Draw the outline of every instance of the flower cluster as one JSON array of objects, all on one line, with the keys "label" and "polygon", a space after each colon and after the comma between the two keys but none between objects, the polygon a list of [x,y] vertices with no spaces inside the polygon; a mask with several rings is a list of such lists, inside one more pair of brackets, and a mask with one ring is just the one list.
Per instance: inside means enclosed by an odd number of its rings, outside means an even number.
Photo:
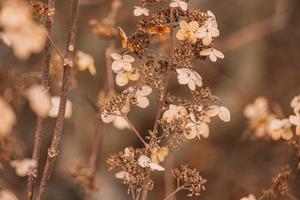
[{"label": "flower cluster", "polygon": [[172,170],[172,174],[177,181],[177,184],[179,188],[185,190],[189,192],[190,193],[186,196],[192,197],[190,196],[199,196],[205,189],[205,185],[207,181],[206,179],[202,177],[196,169],[191,169],[186,165],[182,165],[181,168]]},{"label": "flower cluster", "polygon": [[254,132],[255,137],[268,137],[274,140],[284,139],[285,140],[289,140],[294,136],[293,129],[294,125],[296,130],[295,135],[299,136],[299,126],[300,122],[299,113],[299,96],[295,96],[291,102],[291,106],[295,114],[289,116],[289,118],[285,118],[279,117],[276,113],[271,111],[269,107],[269,104],[267,99],[263,97],[258,97],[254,102],[254,103],[247,106],[244,111],[244,115],[248,118],[250,127]]},{"label": "flower cluster", "polygon": [[4,1],[3,6],[0,13],[0,25],[2,30],[3,30],[0,34],[1,38],[6,45],[11,46],[16,56],[20,59],[24,60],[28,58],[32,53],[37,53],[41,51],[44,47],[45,41],[47,37],[47,33],[45,29],[40,26],[34,21],[32,19],[30,6],[26,2],[19,0],[11,0],[9,1]]}]

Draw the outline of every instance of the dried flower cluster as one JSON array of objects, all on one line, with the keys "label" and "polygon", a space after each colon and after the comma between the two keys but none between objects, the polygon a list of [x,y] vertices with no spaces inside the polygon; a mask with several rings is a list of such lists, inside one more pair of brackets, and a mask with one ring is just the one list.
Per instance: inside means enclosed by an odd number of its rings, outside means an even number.
[{"label": "dried flower cluster", "polygon": [[[274,140],[284,139],[285,140],[290,140],[294,135],[299,136],[299,96],[295,96],[291,102],[291,107],[295,113],[288,118],[284,118],[275,113],[271,111],[269,107],[269,103],[267,99],[263,97],[259,97],[255,100],[253,104],[248,105],[245,109],[244,114],[249,120],[250,127],[254,132],[255,137],[263,137],[270,138]],[[295,134],[293,131],[295,126]]]}]

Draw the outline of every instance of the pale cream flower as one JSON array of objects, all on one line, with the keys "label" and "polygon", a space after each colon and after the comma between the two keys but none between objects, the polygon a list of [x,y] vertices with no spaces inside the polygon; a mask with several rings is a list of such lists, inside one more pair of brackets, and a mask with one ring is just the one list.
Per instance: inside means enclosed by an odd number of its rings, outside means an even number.
[{"label": "pale cream flower", "polygon": [[0,200],[18,200],[18,199],[15,194],[14,194],[8,190],[4,190],[6,189],[0,191]]},{"label": "pale cream flower", "polygon": [[36,168],[37,166],[37,162],[35,160],[29,159],[25,159],[21,160],[15,160],[10,162],[11,167],[15,168],[16,174],[19,176],[23,176],[21,177],[28,175],[28,173],[30,173],[32,169]]},{"label": "pale cream flower", "polygon": [[205,115],[207,115],[209,117],[214,117],[218,115],[218,116],[221,120],[225,122],[229,122],[231,120],[231,116],[230,112],[227,107],[221,106],[210,106],[205,109]]},{"label": "pale cream flower", "polygon": [[176,38],[181,41],[186,40],[190,41],[193,44],[195,44],[197,40],[197,36],[196,32],[199,28],[199,23],[197,21],[193,21],[188,23],[187,22],[183,20],[184,21],[180,21],[180,29],[176,34]]},{"label": "pale cream flower", "polygon": [[[151,94],[152,90],[152,88],[148,86],[142,86],[140,89],[136,89],[135,91],[137,102],[137,104],[136,105],[141,108],[145,108],[149,106],[150,103],[147,97],[148,96]],[[134,89],[131,87],[128,88],[129,91],[133,91]]]},{"label": "pale cream flower", "polygon": [[138,164],[143,168],[148,168],[148,167],[153,170],[162,171],[166,170],[163,167],[156,163],[151,162],[150,158],[144,155],[141,155],[138,160]]},{"label": "pale cream flower", "polygon": [[77,51],[76,54],[76,65],[78,66],[78,70],[81,71],[83,71],[88,70],[90,74],[94,76],[97,72],[96,71],[95,61],[93,57],[90,55],[81,51]]},{"label": "pale cream flower", "polygon": [[200,50],[200,55],[203,56],[209,56],[209,58],[212,62],[216,62],[218,58],[224,59],[222,58],[224,58],[224,54],[223,53],[219,51],[214,48],[207,48],[209,49],[205,49],[201,51]]},{"label": "pale cream flower", "polygon": [[10,46],[11,46],[13,50],[15,55],[20,59],[24,60],[28,58],[32,53],[37,53],[43,50],[45,42],[47,38],[47,33],[45,29],[37,24],[31,17],[30,8],[25,2],[21,1],[13,0],[5,1],[1,10],[0,15],[0,25],[2,26],[5,37],[4,42]]},{"label": "pale cream flower", "polygon": [[293,133],[291,129],[290,130],[291,124],[288,119],[274,119],[269,122],[268,130],[269,134],[273,140],[277,140],[281,138],[285,140],[288,140],[292,138],[293,137]]},{"label": "pale cream flower", "polygon": [[219,30],[211,24],[208,24],[208,25],[200,27],[197,31],[196,34],[198,38],[202,39],[202,41],[203,45],[207,46],[211,44],[213,38],[215,38],[219,36],[220,34]]},{"label": "pale cream flower", "polygon": [[123,55],[123,56],[119,54],[115,53],[114,53],[110,55],[114,60],[112,64],[112,70],[116,73],[117,73],[124,70],[127,71],[132,71],[132,64],[135,60],[135,58],[129,55]]},{"label": "pale cream flower", "polygon": [[1,97],[0,98],[0,138],[3,137],[7,136],[12,130],[13,127],[16,122],[16,117],[15,113],[9,104]]},{"label": "pale cream flower", "polygon": [[292,125],[296,126],[296,135],[299,136],[300,136],[300,117],[297,113],[296,115],[291,115],[289,116],[289,120]]},{"label": "pale cream flower", "polygon": [[115,174],[115,178],[120,179],[129,179],[130,174],[128,172],[124,171],[120,171]]},{"label": "pale cream flower", "polygon": [[197,123],[193,122],[189,122],[185,127],[186,128],[186,132],[184,134],[187,139],[193,139],[197,136],[200,140],[201,138],[202,137],[207,138],[209,135],[209,127],[206,123],[202,122]]},{"label": "pale cream flower", "polygon": [[134,6],[135,10],[134,8],[134,16],[141,16],[142,15],[149,16],[149,10],[146,8],[141,7],[137,6]]},{"label": "pale cream flower", "polygon": [[201,87],[203,84],[201,76],[196,72],[191,69],[185,68],[178,68],[180,69],[176,69],[176,70],[178,74],[177,78],[179,83],[183,85],[187,84],[191,91],[196,89],[196,86]]},{"label": "pale cream flower", "polygon": [[244,197],[239,200],[256,200],[256,197],[252,194],[250,194],[246,197]]},{"label": "pale cream flower", "polygon": [[[48,114],[48,116],[52,118],[56,118],[58,114],[59,110],[60,98],[59,96],[52,96],[51,99],[51,108]],[[72,102],[69,100],[67,100],[66,108],[65,113],[65,118],[70,118],[72,115]]]},{"label": "pale cream flower", "polygon": [[40,85],[34,85],[32,86],[26,90],[25,95],[29,102],[31,108],[38,116],[43,117],[47,117],[51,107],[50,95],[49,95],[47,90],[44,87]]},{"label": "pale cream flower", "polygon": [[117,128],[118,129],[123,130],[127,128],[128,129],[130,129],[130,125],[128,123],[124,118],[124,117],[119,116],[115,115],[111,115],[107,114],[107,113],[105,110],[103,113],[102,111],[101,118],[104,123],[113,123],[113,126]]},{"label": "pale cream flower", "polygon": [[186,2],[182,0],[172,0],[172,1],[169,5],[170,7],[175,8],[180,7],[182,10],[187,11],[188,7],[188,6],[187,2]]},{"label": "pale cream flower", "polygon": [[151,161],[154,163],[159,163],[164,161],[169,152],[169,151],[168,147],[157,147],[153,149],[151,156]]},{"label": "pale cream flower", "polygon": [[209,17],[205,23],[205,25],[208,25],[206,26],[211,25],[214,26],[212,27],[218,28],[218,27],[215,15],[214,14],[212,11],[208,10],[207,13],[207,14]]},{"label": "pale cream flower", "polygon": [[133,69],[132,71],[127,71],[123,70],[117,73],[116,78],[116,84],[119,86],[124,86],[128,84],[129,80],[133,81],[137,81],[140,77],[140,76],[137,70]]},{"label": "pale cream flower", "polygon": [[163,120],[164,118],[167,122],[171,122],[172,120],[184,117],[186,117],[187,113],[187,112],[186,108],[182,106],[179,106],[172,104],[170,106],[169,104],[169,109],[165,111],[163,115]]}]

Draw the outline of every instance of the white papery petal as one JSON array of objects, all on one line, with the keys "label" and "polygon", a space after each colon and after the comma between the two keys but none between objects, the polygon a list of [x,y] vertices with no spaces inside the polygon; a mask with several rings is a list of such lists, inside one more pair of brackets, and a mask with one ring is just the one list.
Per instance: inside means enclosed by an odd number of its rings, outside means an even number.
[{"label": "white papery petal", "polygon": [[141,167],[146,168],[144,167],[149,167],[150,162],[150,158],[144,155],[141,155],[138,160],[138,163]]},{"label": "white papery petal", "polygon": [[205,37],[207,37],[205,36],[209,33],[207,33],[207,29],[203,27],[200,27],[196,33],[195,33],[197,37],[198,38],[203,39]]},{"label": "white papery petal", "polygon": [[112,53],[111,56],[114,60],[121,60],[122,59],[122,55],[116,53]]},{"label": "white papery petal", "polygon": [[194,81],[190,79],[188,83],[188,85],[189,89],[194,91],[196,89],[196,85]]},{"label": "white papery petal", "polygon": [[214,117],[218,115],[220,111],[219,107],[217,106],[210,106],[205,110],[205,114],[209,117]]},{"label": "white papery petal", "polygon": [[224,54],[221,52],[215,49],[213,49],[213,54],[217,57],[223,59],[224,58]]},{"label": "white papery petal", "polygon": [[135,61],[135,58],[133,56],[129,55],[124,55],[123,57],[123,61],[126,62],[127,62],[131,63]]},{"label": "white papery petal", "polygon": [[123,62],[119,60],[118,61],[114,61],[112,64],[112,70],[116,73],[120,72],[123,68],[124,66],[124,62]]},{"label": "white papery petal", "polygon": [[123,69],[126,71],[131,72],[133,69],[131,63],[125,62],[123,64]]},{"label": "white papery petal", "polygon": [[212,43],[212,38],[211,34],[208,34],[203,38],[202,43],[203,41],[203,45],[207,46],[210,45],[211,41]]},{"label": "white papery petal", "polygon": [[212,48],[207,48],[209,49],[205,49],[201,51],[200,50],[200,55],[203,56],[208,56],[212,54]]},{"label": "white papery petal", "polygon": [[199,137],[202,136],[205,138],[207,138],[209,135],[209,127],[206,123],[202,123],[198,125],[197,126],[198,135]]},{"label": "white papery petal", "polygon": [[128,129],[130,129],[130,125],[128,123],[123,117],[119,116],[115,116],[115,117],[113,121],[113,125],[118,129],[123,130],[127,128]]},{"label": "white papery petal", "polygon": [[147,96],[151,94],[152,90],[152,88],[148,86],[142,86],[142,89],[141,90],[137,90],[136,94],[139,96]]},{"label": "white papery petal", "polygon": [[196,125],[195,123],[189,122],[185,127],[187,130],[184,134],[187,140],[188,139],[193,139],[197,136],[197,132]]},{"label": "white papery petal", "polygon": [[213,62],[216,62],[217,61],[217,57],[212,53],[209,55],[209,59]]},{"label": "white papery petal", "polygon": [[174,7],[179,7],[179,6],[178,2],[172,2],[168,5],[171,7],[176,8]]},{"label": "white papery petal", "polygon": [[219,113],[218,115],[221,120],[225,122],[229,122],[231,118],[231,116],[230,112],[226,107],[222,106],[220,107],[219,108]]},{"label": "white papery petal", "polygon": [[13,127],[17,120],[14,110],[11,107],[1,96],[0,98],[0,139],[1,141],[1,137],[5,137],[6,136],[12,131]]},{"label": "white papery petal", "polygon": [[[56,118],[58,114],[59,111],[60,97],[56,96],[52,96],[54,97],[51,97],[51,108],[48,114],[49,117]],[[72,102],[69,100],[67,100],[66,108],[65,113],[65,118],[70,118],[72,115]]]},{"label": "white papery petal", "polygon": [[129,77],[128,79],[127,73],[125,73],[121,71],[122,72],[119,72],[116,76],[116,84],[119,86],[125,86],[129,81]]},{"label": "white papery petal", "polygon": [[148,107],[150,103],[147,97],[139,96],[137,95],[136,99],[137,97],[137,106],[141,108],[147,108]]},{"label": "white papery petal", "polygon": [[182,10],[187,11],[188,7],[188,4],[186,2],[180,1],[179,0],[179,5]]},{"label": "white papery petal", "polygon": [[166,169],[164,168],[158,164],[154,163],[150,163],[149,165],[152,170],[163,171]]},{"label": "white papery petal", "polygon": [[128,177],[129,175],[129,173],[125,171],[120,171],[116,173],[115,176],[117,179],[123,179]]},{"label": "white papery petal", "polygon": [[15,160],[10,162],[10,165],[14,168],[15,168],[16,173],[18,176],[22,176],[22,177],[27,175],[33,168],[37,167],[37,162],[35,160],[31,159],[25,159],[21,160]]},{"label": "white papery petal", "polygon": [[102,121],[105,123],[112,123],[110,122],[114,121],[115,117],[114,115],[110,115],[103,113],[102,112],[101,117]]}]

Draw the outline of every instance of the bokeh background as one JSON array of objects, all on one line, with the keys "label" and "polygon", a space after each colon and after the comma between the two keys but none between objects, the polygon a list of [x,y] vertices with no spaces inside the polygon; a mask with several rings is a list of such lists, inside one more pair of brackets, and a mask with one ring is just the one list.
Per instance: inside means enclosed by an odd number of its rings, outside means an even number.
[{"label": "bokeh background", "polygon": [[[194,66],[204,79],[204,84],[212,89],[225,105],[231,110],[232,121],[227,124],[221,122],[217,119],[212,122],[210,138],[199,141],[192,141],[181,147],[178,151],[172,152],[171,156],[167,163],[172,166],[177,167],[185,163],[199,170],[203,177],[208,179],[206,190],[199,199],[212,200],[229,200],[238,199],[251,193],[259,196],[263,188],[268,187],[273,176],[277,174],[282,166],[292,160],[293,152],[282,143],[262,140],[249,140],[247,122],[243,115],[243,108],[258,96],[266,96],[272,102],[281,106],[283,111],[287,115],[292,112],[288,105],[293,96],[300,94],[300,0],[229,0],[225,1],[215,0],[192,0],[192,5],[204,11],[209,10],[213,11],[217,18],[221,35],[216,41],[216,47],[225,54],[225,59],[212,63],[208,61],[195,62]],[[109,12],[111,5],[109,0],[80,0],[79,26],[77,42],[77,49],[91,54],[96,59],[97,76],[93,77],[87,72],[76,73],[77,87],[70,92],[70,98],[73,103],[73,117],[67,120],[64,127],[60,153],[50,184],[47,194],[47,200],[77,200],[82,199],[82,192],[74,182],[69,172],[77,161],[87,162],[93,140],[96,112],[87,100],[86,95],[96,103],[99,90],[103,88],[105,74],[105,50],[110,43],[106,40],[102,40],[92,33],[88,25],[89,20],[94,19],[102,20]],[[94,199],[124,200],[130,198],[126,193],[126,188],[115,178],[113,172],[109,172],[106,160],[110,155],[123,149],[127,146],[139,147],[141,142],[128,130],[120,131],[109,125],[105,125],[104,140],[99,162],[100,166],[97,175],[100,186],[100,191],[94,194]],[[35,116],[26,103],[18,112],[18,124],[13,134],[18,140],[20,149],[24,152],[24,157],[30,157],[32,152],[35,123]],[[42,63],[43,55],[35,55],[26,62],[21,62],[16,59],[9,48],[0,43],[0,70],[4,71],[13,68],[18,72],[25,73],[38,72]],[[54,41],[60,49],[64,50],[66,45],[71,0],[58,1],[54,24]],[[136,109],[131,113],[130,117],[138,129],[146,134],[148,129],[152,127],[157,106],[157,100],[153,95],[150,107],[144,110]],[[133,6],[138,4],[136,0],[123,0],[123,6],[118,14],[117,25],[122,27],[128,34],[134,31],[138,18],[132,15]],[[17,177],[12,170],[8,169],[0,172],[1,181],[18,194],[21,200],[27,179]],[[162,175],[157,174],[154,192],[150,193],[149,199],[160,199],[164,197],[165,186]],[[50,144],[54,121],[49,119],[47,123],[46,131],[43,143],[44,147],[42,157],[44,163],[46,158],[47,148]],[[178,87],[175,75],[170,86],[170,92],[182,95],[186,94],[186,87]],[[291,182],[291,193],[300,198],[299,177]],[[179,193],[176,199],[188,199],[184,194]],[[116,40],[119,48],[119,39]]]}]

